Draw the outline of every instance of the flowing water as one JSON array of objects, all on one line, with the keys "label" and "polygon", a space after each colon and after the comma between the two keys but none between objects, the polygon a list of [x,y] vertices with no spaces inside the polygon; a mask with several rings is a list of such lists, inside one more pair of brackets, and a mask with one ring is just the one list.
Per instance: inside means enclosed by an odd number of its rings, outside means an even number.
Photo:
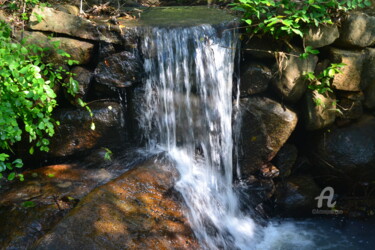
[{"label": "flowing water", "polygon": [[[204,248],[211,249],[337,249],[345,249],[348,245],[344,238],[336,237],[337,231],[329,231],[322,223],[306,222],[271,222],[265,227],[256,224],[251,218],[240,211],[238,198],[232,188],[233,175],[235,171],[232,156],[234,151],[232,126],[233,108],[237,105],[232,93],[233,83],[234,59],[238,42],[236,31],[209,25],[199,25],[192,27],[159,28],[155,27],[145,28],[145,35],[141,45],[144,59],[145,81],[145,89],[140,111],[139,122],[149,151],[165,151],[175,163],[180,175],[176,188],[182,195],[189,210],[188,218],[195,233]],[[343,242],[332,242],[329,237]],[[320,232],[318,225],[323,225]],[[319,238],[320,234],[327,238]]]}]

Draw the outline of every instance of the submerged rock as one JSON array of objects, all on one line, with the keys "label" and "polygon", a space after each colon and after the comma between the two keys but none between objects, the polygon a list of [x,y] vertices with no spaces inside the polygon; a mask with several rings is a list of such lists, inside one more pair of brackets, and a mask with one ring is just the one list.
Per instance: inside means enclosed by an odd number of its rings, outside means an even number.
[{"label": "submerged rock", "polygon": [[195,249],[199,246],[183,212],[184,208],[181,201],[173,191],[174,181],[178,174],[175,168],[166,163],[152,159],[131,170],[114,180],[94,190],[87,196],[55,227],[35,245],[35,249]]},{"label": "submerged rock", "polygon": [[240,155],[239,157],[242,174],[247,175],[251,174],[259,170],[261,166],[270,161],[276,154],[292,133],[297,123],[297,115],[293,111],[270,99],[259,97],[251,97],[246,99],[241,99],[242,118],[240,144]]}]

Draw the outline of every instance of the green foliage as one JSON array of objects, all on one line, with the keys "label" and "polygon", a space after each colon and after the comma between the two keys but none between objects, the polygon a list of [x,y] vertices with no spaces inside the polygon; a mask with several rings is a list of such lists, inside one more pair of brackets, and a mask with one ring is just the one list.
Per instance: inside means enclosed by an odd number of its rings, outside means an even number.
[{"label": "green foliage", "polygon": [[110,161],[112,158],[113,152],[109,149],[105,147],[101,148],[104,149],[106,152],[104,156],[104,159]]},{"label": "green foliage", "polygon": [[78,83],[71,78],[72,74],[68,72],[61,66],[56,68],[53,64],[43,62],[43,57],[48,48],[42,48],[35,45],[28,45],[23,42],[19,43],[11,40],[11,28],[4,22],[0,22],[0,134],[0,150],[4,151],[0,153],[0,179],[2,174],[6,170],[10,171],[7,177],[9,181],[17,177],[22,180],[24,176],[14,173],[15,168],[21,168],[23,164],[21,159],[11,160],[12,146],[23,138],[27,140],[32,145],[29,151],[30,155],[34,153],[34,149],[37,148],[42,151],[49,151],[49,138],[53,136],[55,132],[54,127],[59,124],[52,117],[52,112],[57,104],[56,99],[56,95],[53,89],[56,84],[61,81],[65,75],[70,76],[70,80],[64,85],[70,94],[74,95],[77,93]]},{"label": "green foliage", "polygon": [[26,202],[22,202],[21,205],[22,207],[27,208],[32,208],[36,206],[35,202],[31,201],[24,201]]},{"label": "green foliage", "polygon": [[320,24],[332,24],[335,18],[344,12],[357,8],[361,8],[372,5],[369,0],[348,0],[344,1],[332,0],[311,0],[298,2],[291,0],[282,0],[278,1],[270,0],[239,0],[239,3],[233,4],[235,10],[243,12],[243,19],[248,25],[248,32],[255,34],[270,34],[276,38],[284,38],[296,35],[303,37],[304,34],[309,26],[313,25],[317,26]]}]

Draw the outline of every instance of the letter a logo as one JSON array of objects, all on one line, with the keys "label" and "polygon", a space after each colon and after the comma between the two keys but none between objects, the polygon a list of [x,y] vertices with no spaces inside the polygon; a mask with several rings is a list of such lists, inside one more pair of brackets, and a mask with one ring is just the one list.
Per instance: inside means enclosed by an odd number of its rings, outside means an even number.
[{"label": "letter a logo", "polygon": [[[321,208],[323,205],[323,200],[326,199],[327,201],[327,207],[331,208],[335,206],[336,202],[332,203],[333,198],[334,194],[334,189],[331,187],[326,187],[321,191],[320,196],[315,197],[315,200],[318,200],[318,208]],[[324,195],[328,192],[330,193],[328,195]]]}]

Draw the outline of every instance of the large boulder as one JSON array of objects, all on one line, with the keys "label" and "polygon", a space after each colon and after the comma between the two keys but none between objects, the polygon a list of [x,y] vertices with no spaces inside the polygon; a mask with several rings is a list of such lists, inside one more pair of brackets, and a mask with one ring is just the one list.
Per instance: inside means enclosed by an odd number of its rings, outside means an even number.
[{"label": "large boulder", "polygon": [[305,44],[306,46],[310,46],[314,48],[318,48],[326,46],[331,44],[340,36],[339,31],[337,25],[332,24],[334,25],[319,25],[318,27],[314,26],[310,28],[309,29],[307,33],[304,37]]},{"label": "large boulder", "polygon": [[128,51],[124,51],[119,53],[111,55],[100,62],[95,70],[95,78],[98,83],[112,87],[126,87],[130,86],[134,83],[139,82],[141,78],[141,71],[142,69],[140,59],[136,54]]},{"label": "large boulder", "polygon": [[348,47],[362,47],[362,48],[374,45],[375,43],[375,17],[369,15],[365,13],[355,12],[349,14],[341,24],[340,32],[340,36],[336,41],[338,45]]},{"label": "large boulder", "polygon": [[341,175],[350,176],[352,178],[361,177],[363,181],[366,180],[374,180],[375,176],[375,117],[371,116],[362,116],[361,119],[347,126],[334,129],[331,129],[330,132],[325,132],[318,136],[311,149],[314,153],[312,156],[315,162],[315,165],[320,167],[320,168],[329,170]]},{"label": "large boulder", "polygon": [[290,175],[295,164],[298,156],[298,151],[296,147],[292,144],[285,143],[282,147],[277,154],[273,161],[279,170],[280,177],[286,177]]},{"label": "large boulder", "polygon": [[131,170],[114,180],[94,190],[87,196],[55,227],[48,233],[35,245],[35,249],[195,249],[199,246],[184,214],[184,207],[180,197],[173,189],[175,180],[178,176],[176,169],[169,164],[162,161],[152,159]]},{"label": "large boulder", "polygon": [[291,102],[296,102],[302,97],[305,92],[307,88],[308,83],[305,78],[304,74],[308,72],[314,72],[318,60],[317,56],[311,55],[304,59],[299,57],[299,53],[295,53],[290,55],[281,56],[279,60],[279,73],[274,80],[274,89],[281,95],[284,100]]},{"label": "large boulder", "polygon": [[360,91],[362,88],[361,81],[361,77],[364,59],[365,57],[363,51],[359,50],[360,51],[351,51],[334,48],[332,47],[329,51],[329,56],[332,62],[337,63],[343,63],[346,65],[341,69],[342,73],[336,74],[333,80],[332,85],[335,89],[347,91]]},{"label": "large boulder", "polygon": [[[17,33],[16,35],[18,39],[25,38],[26,42],[30,44],[35,44],[43,48],[49,49],[45,53],[45,60],[49,62],[55,63],[61,65],[65,65],[67,60],[75,60],[79,64],[88,64],[92,58],[94,48],[94,44],[86,41],[82,41],[70,38],[62,37],[47,37],[44,33],[40,32],[33,32],[25,31],[22,33]],[[58,50],[62,50],[70,55],[69,58],[62,55],[58,53]]]},{"label": "large boulder", "polygon": [[332,124],[335,120],[337,111],[336,108],[336,99],[334,93],[328,92],[324,94],[321,94],[316,91],[308,90],[305,95],[305,106],[304,114],[305,126],[307,130],[314,130],[321,129],[327,126]]},{"label": "large boulder", "polygon": [[312,211],[317,205],[317,201],[314,199],[319,195],[321,191],[311,176],[303,175],[301,176],[296,176],[290,177],[284,182],[279,183],[276,188],[275,201],[277,206],[278,212],[284,216],[290,216],[294,217],[305,216],[312,216]]},{"label": "large boulder", "polygon": [[123,43],[120,30],[114,30],[114,26],[111,31],[110,26],[106,25],[99,25],[86,19],[80,17],[75,15],[69,14],[63,11],[59,11],[52,8],[36,6],[33,10],[30,16],[30,20],[29,25],[30,29],[40,31],[47,31],[56,33],[68,35],[74,37],[78,37],[84,39],[98,41],[102,41],[110,43],[121,44]]},{"label": "large boulder", "polygon": [[364,112],[362,103],[364,99],[364,93],[362,92],[342,92],[336,91],[337,95],[337,103],[338,103],[337,107],[340,112],[337,113],[340,118],[344,120],[353,120],[358,119],[362,116]]},{"label": "large boulder", "polygon": [[366,56],[365,61],[363,66],[362,77],[362,81],[361,85],[364,86],[364,91],[365,97],[364,106],[367,108],[371,109],[375,108],[375,66],[374,68],[375,62],[375,49],[373,48],[366,48],[364,52]]},{"label": "large boulder", "polygon": [[[80,152],[86,151],[95,147],[106,146],[119,142],[122,138],[121,133],[123,129],[124,123],[123,111],[121,105],[115,102],[95,102],[89,105],[93,113],[93,117],[91,117],[88,111],[84,108],[78,109],[60,109],[54,116],[56,120],[60,121],[61,125],[56,128],[56,134],[50,141],[50,150],[48,153],[49,156],[56,157],[70,156]],[[95,130],[92,129],[92,123],[95,123]]]},{"label": "large boulder", "polygon": [[272,78],[272,73],[270,69],[266,65],[259,63],[251,63],[244,66],[241,72],[240,96],[246,96],[255,94],[260,93],[266,91],[270,82]]},{"label": "large boulder", "polygon": [[10,183],[1,183],[0,196],[0,222],[2,226],[0,228],[0,249],[30,249],[31,245],[60,221],[77,203],[81,199],[97,186],[108,181],[113,177],[113,173],[103,168],[95,168],[85,169],[78,165],[74,164],[64,164],[43,167],[35,170],[23,172],[25,180],[22,182],[16,180]]},{"label": "large boulder", "polygon": [[272,159],[287,140],[293,131],[297,123],[297,115],[290,109],[270,99],[261,97],[251,97],[246,99],[241,99],[241,110],[242,116],[239,157],[242,174],[246,176],[254,173],[259,170],[261,166],[268,162]]}]

